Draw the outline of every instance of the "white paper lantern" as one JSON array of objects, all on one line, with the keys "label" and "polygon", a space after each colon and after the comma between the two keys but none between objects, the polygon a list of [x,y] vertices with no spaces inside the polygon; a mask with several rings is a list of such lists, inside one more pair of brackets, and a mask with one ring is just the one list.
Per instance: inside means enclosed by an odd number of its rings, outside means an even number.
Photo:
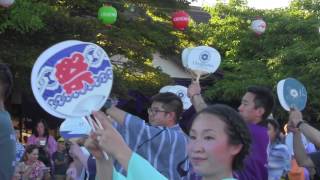
[{"label": "white paper lantern", "polygon": [[267,25],[265,21],[261,19],[257,19],[253,21],[251,25],[251,28],[256,34],[260,35],[265,32]]},{"label": "white paper lantern", "polygon": [[7,8],[11,6],[14,2],[14,0],[0,0],[0,6],[2,6]]}]

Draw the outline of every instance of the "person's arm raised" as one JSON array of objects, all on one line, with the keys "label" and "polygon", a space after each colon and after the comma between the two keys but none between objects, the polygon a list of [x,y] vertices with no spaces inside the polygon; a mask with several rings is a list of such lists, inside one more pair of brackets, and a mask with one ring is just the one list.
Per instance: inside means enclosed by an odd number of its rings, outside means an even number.
[{"label": "person's arm raised", "polygon": [[302,143],[301,137],[301,133],[296,131],[296,132],[293,133],[293,145],[295,157],[299,166],[301,166],[309,168],[314,168],[314,164],[311,159],[307,154]]},{"label": "person's arm raised", "polygon": [[190,99],[193,105],[197,112],[198,112],[207,107],[207,105],[201,95],[201,88],[199,82],[194,81],[189,85],[188,90],[188,96]]},{"label": "person's arm raised", "polygon": [[98,130],[94,132],[98,137],[97,139],[99,143],[99,147],[109,155],[110,155],[120,163],[123,168],[127,171],[130,158],[131,158],[132,152],[131,150],[122,138],[122,136],[118,133],[116,129],[114,129],[110,121],[106,115],[102,112],[94,112],[93,114],[96,119],[100,121],[104,129],[102,130]]},{"label": "person's arm raised", "polygon": [[110,106],[110,107],[105,110],[105,113],[109,115],[120,124],[123,125],[125,121],[125,119],[127,112],[124,111],[120,109],[113,105]]},{"label": "person's arm raised", "polygon": [[320,148],[320,131],[319,131],[315,128],[304,122],[302,117],[302,113],[299,111],[294,109],[290,111],[289,120],[293,126],[299,129],[307,138],[310,141],[314,144],[319,148]]},{"label": "person's arm raised", "polygon": [[82,165],[84,167],[87,169],[88,169],[87,164],[87,160],[88,162],[89,155],[84,154],[82,150],[81,149],[81,148],[77,143],[73,142],[72,143],[70,147],[70,151],[75,155]]},{"label": "person's arm raised", "polygon": [[89,138],[88,137],[85,143],[85,146],[95,158],[96,160],[96,169],[98,180],[111,180],[114,178],[112,177],[113,171],[113,162],[111,157],[108,158],[110,159],[105,159],[105,158],[102,151],[99,146],[98,143],[97,137],[93,134],[91,134]]},{"label": "person's arm raised", "polygon": [[320,131],[319,131],[313,127],[306,123],[302,123],[299,127],[300,130],[307,138],[309,140],[319,148],[320,148]]}]

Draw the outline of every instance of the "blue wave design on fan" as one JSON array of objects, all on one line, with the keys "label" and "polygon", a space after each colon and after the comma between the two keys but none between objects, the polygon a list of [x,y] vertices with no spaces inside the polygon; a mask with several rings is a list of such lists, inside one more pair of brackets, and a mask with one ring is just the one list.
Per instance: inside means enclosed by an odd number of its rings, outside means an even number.
[{"label": "blue wave design on fan", "polygon": [[[47,66],[47,67],[54,68],[58,60],[62,59],[66,57],[70,57],[73,53],[77,52],[79,53],[83,53],[83,52],[87,46],[89,46],[92,44],[82,44],[78,45],[72,46],[61,51],[54,55],[50,58],[48,60],[40,69],[40,70]],[[110,60],[109,62],[107,59],[104,59],[101,65],[101,66],[94,68],[96,67],[89,67],[89,69],[88,70],[94,74],[92,75],[96,75],[100,73],[98,72],[104,71],[108,68],[111,68]],[[45,101],[49,100],[48,99],[48,98],[56,96],[56,94],[60,94],[63,93],[63,88],[59,85],[57,89],[53,90],[47,89],[43,92],[42,96]],[[50,79],[50,74],[48,73],[44,75],[49,78],[49,82],[53,83],[57,83],[57,81],[55,80]]]},{"label": "blue wave design on fan", "polygon": [[60,135],[65,139],[75,138],[88,137],[88,135],[86,134],[82,134],[72,133],[72,131],[60,131]]},{"label": "blue wave design on fan", "polygon": [[[58,60],[62,59],[66,57],[70,57],[74,52],[78,52],[82,53],[88,45],[89,44],[80,44],[76,45],[66,48],[61,51],[60,51],[52,56],[53,57],[48,58],[48,60],[41,66],[40,70],[44,68],[46,66],[50,67],[54,67]],[[40,72],[41,71],[37,72],[40,73]]]},{"label": "blue wave design on fan", "polygon": [[69,102],[73,100],[71,99],[77,99],[80,95],[84,95],[88,93],[86,92],[92,91],[95,87],[99,87],[103,84],[108,82],[107,81],[112,79],[113,76],[112,71],[113,70],[109,69],[105,72],[101,72],[99,75],[94,77],[96,80],[94,84],[89,86],[90,85],[85,84],[85,88],[81,91],[78,91],[74,93],[69,96],[64,93],[62,94],[58,94],[53,98],[48,98],[47,103],[48,101],[49,106],[50,106],[55,109],[57,109],[57,107],[61,107],[65,105],[64,104]]}]

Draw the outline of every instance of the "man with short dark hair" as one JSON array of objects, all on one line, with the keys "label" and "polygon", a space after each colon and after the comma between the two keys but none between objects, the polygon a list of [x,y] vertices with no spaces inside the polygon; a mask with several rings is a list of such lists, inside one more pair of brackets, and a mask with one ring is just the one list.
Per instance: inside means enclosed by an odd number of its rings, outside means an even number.
[{"label": "man with short dark hair", "polygon": [[258,86],[253,86],[248,88],[244,96],[242,97],[241,104],[238,108],[240,114],[244,119],[247,123],[251,134],[252,139],[252,143],[251,150],[249,156],[245,160],[245,165],[243,170],[236,172],[238,174],[239,180],[252,180],[256,179],[267,180],[268,178],[267,161],[268,157],[267,153],[267,149],[269,141],[266,119],[270,114],[273,108],[274,104],[274,99],[271,90],[264,87]]},{"label": "man with short dark hair", "polygon": [[[177,167],[180,162],[184,161],[187,156],[186,148],[187,142],[186,136],[177,123],[183,110],[183,105],[181,99],[174,94],[169,92],[167,93],[160,93],[152,97],[151,101],[151,105],[148,111],[149,125],[143,120],[124,111],[114,106],[107,108],[106,113],[110,115],[118,124],[117,129],[124,138],[126,142],[132,150],[140,155],[147,160],[162,174],[171,180],[176,180],[180,178]],[[184,166],[187,170],[188,163],[187,161]],[[121,172],[121,168],[117,167],[120,170]]]},{"label": "man with short dark hair", "polygon": [[272,110],[274,103],[273,97],[271,91],[268,89],[264,87],[258,86],[250,86],[247,90],[245,94],[242,98],[241,104],[238,108],[239,112],[246,121],[254,124],[258,124],[263,126],[267,126],[266,121],[267,118],[270,114]]},{"label": "man with short dark hair", "polygon": [[0,180],[10,180],[14,174],[15,162],[16,157],[15,142],[16,142],[15,133],[10,116],[10,114],[6,111],[4,103],[9,96],[11,92],[13,82],[13,78],[11,72],[8,67],[4,64],[0,64],[0,165]]},{"label": "man with short dark hair", "polygon": [[[242,97],[241,104],[238,108],[240,114],[244,119],[246,121],[251,134],[252,142],[249,155],[245,160],[243,170],[235,172],[235,174],[239,180],[268,180],[267,161],[267,148],[269,141],[265,120],[269,115],[273,109],[274,101],[272,94],[270,90],[264,87],[257,86],[253,86],[248,88],[244,96]],[[201,89],[200,84],[196,82],[192,82],[188,89],[188,94],[195,108],[198,112],[207,106],[203,99],[201,95]]]}]

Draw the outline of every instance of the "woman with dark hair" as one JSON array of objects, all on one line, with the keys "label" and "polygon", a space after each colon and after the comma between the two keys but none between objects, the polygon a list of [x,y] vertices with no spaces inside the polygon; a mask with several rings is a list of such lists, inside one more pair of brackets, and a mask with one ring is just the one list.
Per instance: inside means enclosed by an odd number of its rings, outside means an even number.
[{"label": "woman with dark hair", "polygon": [[56,141],[49,133],[47,125],[44,120],[39,120],[36,125],[32,135],[28,138],[27,144],[35,144],[42,148],[47,152],[49,153],[50,157],[52,157],[53,153],[56,152],[57,148],[57,143]]},{"label": "woman with dark hair", "polygon": [[48,174],[50,169],[44,165],[44,163],[38,160],[39,154],[39,149],[37,145],[30,145],[26,147],[24,155],[21,161],[18,165],[16,169],[15,178],[13,179],[36,180],[42,180],[46,173],[47,174]]},{"label": "woman with dark hair", "polygon": [[287,173],[290,169],[290,163],[291,159],[288,148],[283,142],[280,135],[280,126],[278,122],[276,120],[272,119],[268,119],[267,121],[268,125],[268,133],[270,140],[270,142],[267,150],[268,156],[268,180],[278,180]]},{"label": "woman with dark hair", "polygon": [[225,105],[217,104],[206,108],[199,112],[195,117],[192,123],[189,133],[188,156],[195,172],[202,177],[202,180],[210,180],[214,179],[221,180],[234,179],[233,175],[233,171],[242,168],[244,159],[248,155],[251,142],[250,134],[246,124],[240,115],[235,110],[230,107]]},{"label": "woman with dark hair", "polygon": [[[249,152],[251,140],[249,131],[244,121],[238,113],[233,109],[225,105],[214,105],[206,108],[197,114],[191,126],[189,134],[190,140],[188,146],[188,155],[193,167],[194,171],[202,177],[202,180],[234,180],[233,175],[233,171],[241,168],[243,164],[244,159]],[[112,179],[151,179],[161,180],[167,179],[152,167],[150,163],[135,153],[131,151],[117,131],[113,128],[107,117],[103,113],[99,112],[93,115],[104,125],[104,130],[99,130],[91,136],[86,143],[87,148],[91,150],[92,154],[96,157],[97,168],[97,172],[99,179],[104,179],[108,176],[107,172],[110,172],[110,165],[112,170],[112,160],[106,161],[102,155],[102,149],[106,152],[123,166],[127,173],[127,177],[123,177],[113,169],[113,175]]]}]

